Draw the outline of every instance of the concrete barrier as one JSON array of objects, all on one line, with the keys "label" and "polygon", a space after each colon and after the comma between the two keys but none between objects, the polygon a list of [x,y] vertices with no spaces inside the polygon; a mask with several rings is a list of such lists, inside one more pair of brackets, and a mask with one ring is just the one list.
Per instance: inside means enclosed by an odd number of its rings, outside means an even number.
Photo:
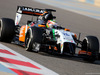
[{"label": "concrete barrier", "polygon": [[100,6],[100,0],[78,0],[78,1],[87,3],[92,4],[98,6]]}]

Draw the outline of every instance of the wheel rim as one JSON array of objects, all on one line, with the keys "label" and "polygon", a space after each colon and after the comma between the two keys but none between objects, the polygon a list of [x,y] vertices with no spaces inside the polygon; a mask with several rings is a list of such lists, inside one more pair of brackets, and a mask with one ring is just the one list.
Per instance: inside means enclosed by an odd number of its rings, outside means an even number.
[{"label": "wheel rim", "polygon": [[32,48],[35,49],[36,45],[36,43],[33,43]]},{"label": "wheel rim", "polygon": [[39,45],[38,44],[34,42],[32,45],[32,51],[36,52],[37,54],[39,51],[39,50],[35,48]]}]

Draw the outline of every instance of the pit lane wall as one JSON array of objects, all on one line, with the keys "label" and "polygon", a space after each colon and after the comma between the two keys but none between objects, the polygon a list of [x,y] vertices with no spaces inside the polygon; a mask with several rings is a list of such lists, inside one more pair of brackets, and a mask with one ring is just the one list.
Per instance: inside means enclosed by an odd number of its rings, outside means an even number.
[{"label": "pit lane wall", "polygon": [[78,1],[83,2],[95,5],[100,7],[100,0],[80,0]]}]

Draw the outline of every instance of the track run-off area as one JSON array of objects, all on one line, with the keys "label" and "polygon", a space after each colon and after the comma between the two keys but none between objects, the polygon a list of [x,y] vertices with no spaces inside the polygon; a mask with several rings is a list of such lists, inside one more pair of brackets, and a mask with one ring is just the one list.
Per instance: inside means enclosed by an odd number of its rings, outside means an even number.
[{"label": "track run-off area", "polygon": [[[29,52],[25,50],[26,49],[22,47],[14,44],[8,43],[0,42],[0,75],[4,74],[9,75],[46,75],[100,75],[100,61],[98,60],[93,63],[89,63],[84,61],[80,58],[73,57],[69,56],[58,55],[54,55],[43,52],[36,53],[32,52]],[[71,8],[73,7],[68,8],[68,11],[67,8],[69,6],[64,7],[64,9],[63,10],[62,5],[60,8],[56,6],[51,5],[38,2],[35,0],[0,0],[0,18],[8,18],[15,19],[16,12],[17,8],[17,6],[27,6],[35,8],[49,8],[54,9],[57,11],[54,13],[53,14],[57,17],[56,20],[58,23],[60,25],[64,27],[68,28],[73,32],[75,32],[78,36],[78,33],[81,33],[81,41],[85,36],[90,35],[97,36],[100,41],[100,22],[99,18],[93,16],[100,16],[99,14],[93,13],[92,12],[93,17],[82,14],[83,13],[81,9],[79,13],[79,9],[77,10],[75,10],[76,12],[72,9]],[[90,6],[96,8],[96,7],[88,4],[83,5],[83,4],[79,2],[77,3],[75,0],[66,0],[66,2],[68,1],[69,5],[73,3],[74,8],[75,8],[74,3],[75,1],[75,4],[77,7],[82,4],[83,6],[86,6],[84,5],[88,6],[87,8],[92,10],[92,8],[89,8]],[[31,20],[31,17],[29,16],[23,16],[21,22],[21,24],[26,24],[27,22],[27,20]],[[47,0],[42,0],[45,1],[49,1]],[[86,14],[87,14],[86,10],[85,13]],[[90,12],[88,14],[92,15],[90,13]],[[86,9],[85,8],[85,7],[82,8]],[[98,6],[97,8],[99,9]],[[57,0],[59,1],[61,0]],[[96,10],[98,9],[94,9]],[[11,63],[8,63],[9,62]]]}]

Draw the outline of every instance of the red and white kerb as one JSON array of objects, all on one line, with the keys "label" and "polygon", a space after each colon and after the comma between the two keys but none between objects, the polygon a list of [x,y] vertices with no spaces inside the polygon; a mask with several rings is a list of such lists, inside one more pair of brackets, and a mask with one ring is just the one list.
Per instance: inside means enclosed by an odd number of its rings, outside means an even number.
[{"label": "red and white kerb", "polygon": [[34,61],[33,61],[30,59],[16,52],[5,46],[1,44],[0,45],[0,64],[1,64],[8,68],[14,72],[18,75],[58,75],[58,74],[49,69],[48,69],[45,67],[39,64]]}]

